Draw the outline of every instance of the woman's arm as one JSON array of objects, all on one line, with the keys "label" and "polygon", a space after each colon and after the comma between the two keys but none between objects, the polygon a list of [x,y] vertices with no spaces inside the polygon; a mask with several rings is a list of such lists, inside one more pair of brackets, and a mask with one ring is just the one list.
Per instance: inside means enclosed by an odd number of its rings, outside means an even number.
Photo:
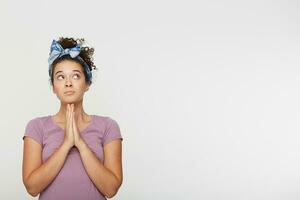
[{"label": "woman's arm", "polygon": [[123,176],[122,175],[122,160],[121,155],[122,153],[121,140],[114,140],[110,142],[104,146],[104,165],[89,148],[85,142],[82,139],[80,143],[77,147],[80,153],[82,161],[87,172],[93,183],[95,184],[99,191],[109,198],[113,197],[117,192],[122,183]]},{"label": "woman's arm", "polygon": [[37,196],[42,190],[46,188],[57,175],[62,167],[64,163],[69,151],[71,147],[67,143],[63,142],[61,146],[50,156],[46,162],[42,164],[42,146],[32,139],[25,136],[24,142],[23,155],[23,182],[25,186],[28,193],[33,196]]}]

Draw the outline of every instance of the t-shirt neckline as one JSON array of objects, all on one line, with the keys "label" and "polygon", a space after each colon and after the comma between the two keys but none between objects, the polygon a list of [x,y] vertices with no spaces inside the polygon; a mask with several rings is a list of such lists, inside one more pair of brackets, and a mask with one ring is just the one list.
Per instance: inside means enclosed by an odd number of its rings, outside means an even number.
[{"label": "t-shirt neckline", "polygon": [[[81,134],[87,130],[92,126],[94,122],[94,118],[95,116],[94,115],[90,115],[91,117],[91,122],[79,133]],[[64,131],[64,129],[59,126],[53,119],[53,116],[51,115],[49,115],[50,120],[52,124],[61,130]]]}]

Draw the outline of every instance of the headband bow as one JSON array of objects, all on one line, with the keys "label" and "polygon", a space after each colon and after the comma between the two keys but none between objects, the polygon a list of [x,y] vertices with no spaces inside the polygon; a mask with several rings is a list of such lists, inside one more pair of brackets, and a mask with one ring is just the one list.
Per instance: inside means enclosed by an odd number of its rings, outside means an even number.
[{"label": "headband bow", "polygon": [[50,55],[48,61],[50,66],[57,58],[58,58],[64,55],[68,54],[73,58],[74,58],[80,54],[81,47],[78,43],[75,47],[68,49],[69,48],[63,49],[63,48],[57,41],[53,40],[51,46],[50,51]]},{"label": "headband bow", "polygon": [[52,72],[52,65],[55,60],[63,56],[68,54],[73,58],[79,61],[84,67],[85,71],[86,71],[88,76],[87,78],[89,81],[89,83],[92,76],[92,75],[91,71],[87,63],[79,56],[81,49],[81,45],[79,44],[72,48],[68,48],[64,49],[63,48],[56,40],[53,40],[51,45],[50,52],[48,60],[49,66],[49,75],[51,78]]}]

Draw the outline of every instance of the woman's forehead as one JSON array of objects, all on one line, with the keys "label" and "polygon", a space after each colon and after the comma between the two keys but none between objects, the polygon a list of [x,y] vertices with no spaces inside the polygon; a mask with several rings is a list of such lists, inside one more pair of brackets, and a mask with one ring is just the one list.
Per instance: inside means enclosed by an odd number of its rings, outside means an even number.
[{"label": "woman's forehead", "polygon": [[78,71],[82,72],[82,66],[78,63],[74,61],[65,60],[67,61],[63,61],[56,64],[54,73],[59,72],[57,71],[67,72]]}]

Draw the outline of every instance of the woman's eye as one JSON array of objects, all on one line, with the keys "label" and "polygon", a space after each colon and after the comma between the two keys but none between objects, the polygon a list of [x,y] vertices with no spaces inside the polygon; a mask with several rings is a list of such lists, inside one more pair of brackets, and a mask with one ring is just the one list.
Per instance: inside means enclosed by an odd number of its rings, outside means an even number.
[{"label": "woman's eye", "polygon": [[74,76],[78,77],[79,78],[81,77],[77,74],[74,74]]},{"label": "woman's eye", "polygon": [[[77,79],[81,78],[80,77],[80,76],[81,75],[77,74],[72,75]],[[60,77],[64,78],[64,76],[62,75],[58,75],[60,76],[56,76],[58,77],[56,78],[60,80],[61,78]]]}]

